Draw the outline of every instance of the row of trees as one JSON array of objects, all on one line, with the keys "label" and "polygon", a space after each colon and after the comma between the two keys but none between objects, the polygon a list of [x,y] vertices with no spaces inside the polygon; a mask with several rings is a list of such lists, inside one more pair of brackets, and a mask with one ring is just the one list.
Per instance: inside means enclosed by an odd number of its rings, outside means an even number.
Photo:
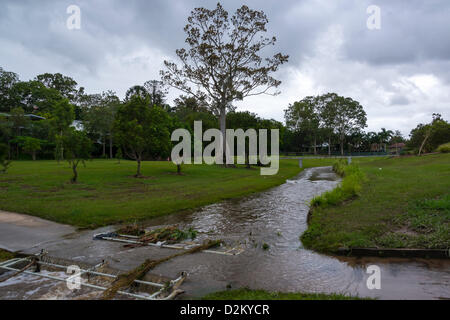
[{"label": "row of trees", "polygon": [[[50,150],[58,161],[64,159],[70,161],[74,172],[73,181],[76,181],[76,169],[80,161],[90,158],[93,145],[97,145],[97,155],[114,157],[115,153],[137,161],[137,176],[141,175],[140,164],[145,159],[167,159],[171,149],[170,132],[177,128],[185,128],[193,132],[193,121],[202,119],[204,131],[210,128],[219,128],[219,121],[213,110],[203,101],[191,96],[181,96],[174,101],[173,107],[165,103],[166,87],[159,81],[149,81],[143,86],[132,86],[122,102],[112,91],[90,95],[82,94],[82,105],[75,106],[59,92],[60,98],[43,113],[34,108],[33,114],[47,116],[46,120],[32,121],[27,117],[23,108],[19,107],[9,110],[7,118],[0,116],[0,161],[6,169],[10,160],[19,156],[20,152],[28,153],[35,160],[38,153]],[[379,132],[363,132],[366,125],[366,116],[362,106],[351,98],[344,98],[332,92],[321,96],[307,97],[290,105],[285,112],[286,126],[274,120],[262,119],[255,114],[248,112],[229,111],[226,120],[226,127],[236,129],[262,128],[271,129],[276,128],[280,130],[280,146],[283,151],[310,151],[317,153],[319,148],[327,147],[329,153],[334,150],[334,142],[339,142],[339,149],[343,154],[344,146],[348,146],[349,151],[386,151],[386,143],[406,142],[400,132],[383,129]],[[421,152],[434,150],[436,146],[449,140],[449,124],[436,113],[431,124],[421,124],[412,131],[408,146]],[[77,130],[72,125],[77,118],[75,110],[78,106],[82,130]],[[71,79],[64,76],[50,76],[54,78]],[[105,151],[109,143],[109,153]]]},{"label": "row of trees", "polygon": [[306,134],[312,142],[314,154],[318,153],[317,152],[318,139],[322,141],[326,138],[328,146],[328,153],[331,154],[331,148],[333,136],[337,137],[340,144],[340,148],[341,154],[344,154],[344,144],[346,137],[361,131],[366,127],[367,118],[363,107],[356,101],[351,98],[342,97],[334,93],[327,94],[318,96],[309,96],[301,100],[290,105],[285,112],[285,118],[287,127],[293,131],[299,131]]},{"label": "row of trees", "polygon": [[[192,11],[185,29],[187,47],[175,51],[182,64],[165,60],[166,69],[161,72],[161,80],[153,80],[131,87],[122,102],[112,90],[97,94],[86,94],[85,89],[79,86],[75,80],[61,74],[42,74],[29,81],[20,81],[18,75],[0,68],[0,162],[6,167],[9,160],[20,157],[22,152],[29,153],[34,160],[39,152],[43,156],[52,156],[59,161],[65,159],[71,161],[76,182],[76,166],[92,154],[113,158],[115,151],[137,161],[137,176],[141,175],[140,164],[143,159],[166,159],[171,148],[170,133],[174,128],[185,128],[193,131],[193,120],[203,120],[203,130],[219,127],[225,139],[226,128],[280,128],[280,144],[282,151],[307,151],[311,149],[316,154],[318,148],[327,145],[329,155],[335,148],[335,141],[339,144],[340,154],[348,146],[347,150],[369,150],[374,143],[385,145],[394,133],[386,130],[376,133],[363,133],[367,120],[363,107],[355,100],[332,93],[314,97],[307,97],[289,106],[285,114],[286,126],[276,121],[261,119],[249,112],[236,112],[232,103],[250,96],[266,94],[275,95],[279,93],[276,88],[282,83],[272,76],[288,59],[287,55],[278,52],[268,57],[261,54],[276,44],[276,37],[266,37],[268,19],[264,12],[250,9],[244,5],[231,15],[218,3],[215,9],[197,8]],[[424,135],[422,150],[434,141],[435,125],[424,125],[413,133]],[[165,101],[168,85],[184,92],[170,107]],[[32,121],[31,115],[44,117],[42,121]],[[396,137],[402,139],[397,132]]]}]

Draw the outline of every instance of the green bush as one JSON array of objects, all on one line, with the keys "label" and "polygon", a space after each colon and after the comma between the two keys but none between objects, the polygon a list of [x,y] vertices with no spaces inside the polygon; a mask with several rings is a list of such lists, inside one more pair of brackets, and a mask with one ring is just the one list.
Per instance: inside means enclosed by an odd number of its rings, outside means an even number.
[{"label": "green bush", "polygon": [[450,153],[450,142],[448,143],[446,143],[441,145],[437,148],[437,152],[444,153]]}]

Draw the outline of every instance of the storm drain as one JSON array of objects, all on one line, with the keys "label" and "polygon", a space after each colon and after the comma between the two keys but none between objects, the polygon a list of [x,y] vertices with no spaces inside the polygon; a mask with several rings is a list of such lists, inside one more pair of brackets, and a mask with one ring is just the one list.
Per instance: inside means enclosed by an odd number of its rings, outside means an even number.
[{"label": "storm drain", "polygon": [[[95,234],[93,238],[95,240],[103,240],[110,241],[119,242],[131,245],[142,246],[149,246],[169,249],[182,250],[188,250],[197,247],[202,245],[195,242],[182,242],[174,244],[169,244],[165,242],[159,242],[155,243],[140,241],[140,237],[136,236],[129,235],[119,234],[115,232],[110,232],[108,233],[103,233]],[[233,256],[241,254],[245,249],[241,246],[233,246],[225,245],[221,243],[221,245],[217,247],[212,249],[202,250],[202,252],[207,253],[224,255]]]},{"label": "storm drain", "polygon": [[[118,277],[119,272],[110,272],[111,270],[106,267],[104,261],[94,266],[80,266],[80,263],[47,256],[44,250],[40,254],[21,258],[16,258],[0,263],[0,282],[8,280],[22,274],[49,279],[51,281],[68,283],[77,286],[91,289],[102,292],[106,291]],[[179,288],[188,275],[183,271],[178,278],[161,283],[152,281],[140,280],[134,280],[133,284],[130,289],[117,291],[117,294],[135,299],[150,300],[169,300],[175,298],[178,294],[183,292]],[[47,272],[43,272],[43,270],[54,270],[63,272],[57,272],[57,275]],[[67,271],[73,272],[75,273],[67,273]]]}]

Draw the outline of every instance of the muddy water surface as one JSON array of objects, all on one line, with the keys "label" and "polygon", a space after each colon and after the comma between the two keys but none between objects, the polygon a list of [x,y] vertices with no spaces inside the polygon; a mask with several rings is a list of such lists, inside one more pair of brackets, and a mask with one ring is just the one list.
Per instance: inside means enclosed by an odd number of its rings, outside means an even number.
[{"label": "muddy water surface", "polygon": [[[315,196],[332,189],[338,184],[339,180],[329,167],[306,169],[297,177],[276,188],[243,199],[224,202],[206,207],[192,214],[171,216],[152,221],[155,225],[176,223],[199,230],[205,236],[224,239],[240,244],[246,248],[245,252],[235,257],[224,257],[216,260],[206,255],[198,256],[195,261],[177,260],[169,263],[171,268],[181,268],[196,264],[196,268],[191,268],[191,272],[200,283],[192,288],[194,292],[202,292],[213,291],[212,288],[222,289],[225,282],[232,287],[246,286],[270,290],[316,292],[336,292],[389,299],[429,299],[450,298],[450,264],[448,260],[376,259],[352,259],[337,258],[319,254],[303,248],[299,237],[307,227],[308,202]],[[378,265],[381,269],[381,290],[368,290],[366,283],[369,275],[366,271],[367,266],[373,264]],[[268,244],[269,250],[263,250],[264,244]]]}]

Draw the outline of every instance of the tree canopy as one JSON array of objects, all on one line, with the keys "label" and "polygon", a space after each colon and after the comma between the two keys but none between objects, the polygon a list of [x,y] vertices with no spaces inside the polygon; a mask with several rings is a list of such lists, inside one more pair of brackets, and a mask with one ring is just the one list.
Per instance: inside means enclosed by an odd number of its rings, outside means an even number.
[{"label": "tree canopy", "polygon": [[220,124],[223,140],[225,147],[226,113],[231,107],[234,100],[241,100],[249,96],[264,94],[275,94],[279,92],[271,90],[276,88],[282,83],[271,75],[278,70],[279,66],[288,61],[288,56],[281,53],[265,58],[261,56],[262,50],[276,44],[276,37],[265,37],[268,19],[264,12],[251,9],[245,5],[240,8],[230,17],[228,12],[218,3],[215,9],[197,8],[192,11],[184,30],[187,35],[186,40],[188,48],[176,49],[176,53],[181,62],[181,66],[169,61],[164,61],[167,70],[161,72],[163,81],[169,85],[206,102],[214,113],[220,116]]}]

